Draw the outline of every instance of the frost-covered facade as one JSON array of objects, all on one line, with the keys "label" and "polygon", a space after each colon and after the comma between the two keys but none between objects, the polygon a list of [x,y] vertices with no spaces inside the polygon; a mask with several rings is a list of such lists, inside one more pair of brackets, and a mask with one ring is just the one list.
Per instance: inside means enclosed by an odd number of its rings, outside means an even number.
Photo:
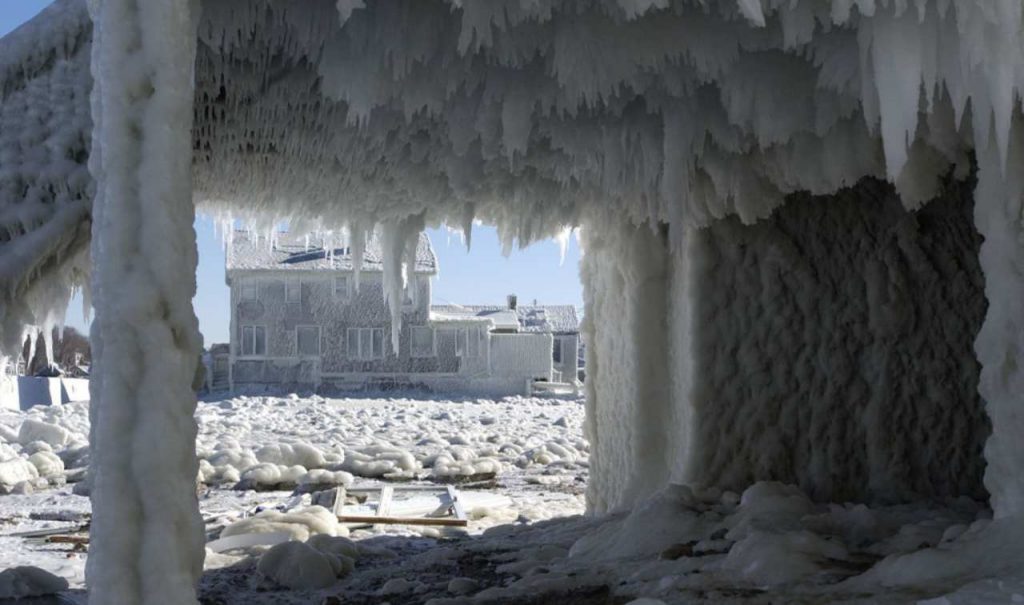
[{"label": "frost-covered facade", "polygon": [[328,236],[276,233],[272,239],[238,231],[231,236],[226,259],[226,278],[231,294],[229,380],[231,389],[276,388],[418,388],[466,394],[506,395],[530,392],[534,382],[576,382],[579,324],[572,306],[493,307],[495,306],[431,305],[431,280],[438,272],[437,259],[427,234],[420,234],[406,272],[395,348],[393,339],[393,317],[384,293],[382,241],[375,233],[367,237],[361,251],[354,250],[348,238],[336,242]]},{"label": "frost-covered facade", "polygon": [[[0,179],[6,234],[2,258],[4,344],[28,325],[47,284],[67,287],[82,279],[57,242],[72,250],[76,231],[91,220],[91,290],[94,304],[93,463],[96,469],[90,572],[95,602],[189,601],[201,565],[202,527],[191,492],[196,471],[190,382],[200,344],[190,301],[194,288],[194,204],[269,225],[280,219],[348,225],[355,238],[379,225],[383,240],[383,288],[395,326],[401,321],[403,253],[427,224],[463,225],[468,237],[475,219],[496,224],[508,246],[581,228],[583,242],[592,513],[629,508],[671,483],[735,489],[761,478],[791,482],[816,498],[897,502],[951,495],[987,497],[997,521],[944,547],[894,559],[913,578],[936,585],[926,562],[963,562],[949,586],[993,571],[974,554],[1003,539],[1000,561],[1024,561],[1024,512],[1024,313],[1024,113],[1024,6],[1014,0],[504,0],[500,2],[316,0],[96,1],[62,0],[1,42],[0,59]],[[92,80],[82,73],[90,52]]]}]

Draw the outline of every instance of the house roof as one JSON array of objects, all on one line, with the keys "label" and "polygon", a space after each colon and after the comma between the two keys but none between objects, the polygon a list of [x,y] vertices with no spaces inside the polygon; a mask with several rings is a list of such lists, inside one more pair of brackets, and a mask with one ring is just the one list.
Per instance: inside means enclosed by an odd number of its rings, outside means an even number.
[{"label": "house roof", "polygon": [[520,305],[513,311],[502,305],[447,305],[431,305],[431,320],[437,322],[491,321],[496,329],[514,329],[521,333],[539,333],[574,334],[579,332],[579,320],[575,308],[571,305]]},{"label": "house roof", "polygon": [[[251,236],[248,232],[238,231],[234,235],[226,253],[226,267],[228,271],[269,270],[294,271],[344,271],[353,269],[351,249],[346,239],[341,238],[331,241],[318,236],[283,232],[278,235],[276,243],[271,245],[266,236]],[[437,259],[429,238],[425,233],[420,233],[416,251],[415,273],[435,273],[437,269]],[[379,272],[383,270],[383,254],[380,237],[372,236],[366,241],[361,272]]]}]

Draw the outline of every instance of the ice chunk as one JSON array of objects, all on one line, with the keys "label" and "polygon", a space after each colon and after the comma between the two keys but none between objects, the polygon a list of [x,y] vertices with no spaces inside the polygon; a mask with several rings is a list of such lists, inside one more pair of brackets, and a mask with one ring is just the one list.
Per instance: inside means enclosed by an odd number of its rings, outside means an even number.
[{"label": "ice chunk", "polygon": [[32,481],[38,478],[39,474],[35,466],[27,460],[22,458],[16,458],[11,460],[0,462],[0,490],[9,491],[16,485],[20,483]]},{"label": "ice chunk", "polygon": [[22,424],[19,431],[18,440],[23,446],[35,441],[43,441],[55,448],[61,448],[67,444],[72,440],[72,434],[66,429],[58,425],[32,419],[26,419]]},{"label": "ice chunk", "polygon": [[309,545],[301,542],[286,542],[273,547],[261,556],[257,568],[258,572],[282,587],[299,590],[313,590],[322,589],[334,584],[343,567],[339,558],[321,552]]}]

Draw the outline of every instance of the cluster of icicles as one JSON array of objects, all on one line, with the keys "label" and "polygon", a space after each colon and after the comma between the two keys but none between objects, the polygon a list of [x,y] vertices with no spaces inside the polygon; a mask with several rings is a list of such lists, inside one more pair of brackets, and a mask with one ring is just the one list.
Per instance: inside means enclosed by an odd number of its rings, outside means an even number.
[{"label": "cluster of icicles", "polygon": [[368,3],[313,1],[296,11],[280,3],[228,0],[204,7],[197,68],[196,195],[220,209],[293,216],[314,216],[339,225],[355,217],[395,222],[422,214],[428,223],[465,224],[475,218],[499,225],[504,239],[526,241],[552,236],[567,226],[606,219],[695,227],[734,213],[749,223],[770,213],[793,190],[828,193],[868,175],[891,179],[910,208],[930,198],[952,165],[962,177],[969,169],[968,151],[995,143],[1002,166],[1010,155],[1016,89],[1024,83],[1021,5],[1013,2],[744,0],[721,2],[646,0]]}]

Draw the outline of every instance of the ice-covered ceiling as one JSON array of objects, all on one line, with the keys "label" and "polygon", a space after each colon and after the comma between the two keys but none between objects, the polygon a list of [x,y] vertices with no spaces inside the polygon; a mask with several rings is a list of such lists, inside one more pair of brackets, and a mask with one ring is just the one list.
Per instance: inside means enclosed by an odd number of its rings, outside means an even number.
[{"label": "ice-covered ceiling", "polygon": [[509,0],[498,2],[363,2],[312,0],[302,3],[226,0],[203,4],[197,77],[195,174],[198,198],[271,213],[358,214],[384,219],[425,210],[433,219],[476,216],[502,225],[507,235],[529,239],[579,221],[582,213],[612,211],[634,220],[698,224],[733,213],[749,222],[766,215],[792,190],[828,193],[865,175],[889,176],[910,205],[928,198],[951,163],[966,169],[964,149],[994,136],[1005,158],[1022,54],[1021,5],[1015,2],[746,0],[724,2],[649,0]]},{"label": "ice-covered ceiling", "polygon": [[[748,222],[767,215],[790,191],[830,192],[868,174],[895,180],[908,206],[928,198],[951,163],[966,170],[965,150],[994,138],[1005,163],[1024,54],[1020,4],[1011,0],[725,0],[505,0],[496,2],[312,0],[221,0],[201,3],[194,131],[196,197],[216,211],[373,222],[425,212],[428,219],[466,224],[472,216],[499,224],[506,238],[533,239],[607,211],[632,220],[700,225],[733,212]],[[77,197],[83,192],[84,141],[89,137],[87,57],[91,28],[83,0],[62,0],[4,40],[0,69],[3,82],[0,187],[5,208],[22,207],[7,232],[32,229],[47,212],[25,211],[33,198],[61,198],[60,191],[26,195],[41,178],[52,184],[70,175]],[[42,148],[63,161],[39,161]]]}]

